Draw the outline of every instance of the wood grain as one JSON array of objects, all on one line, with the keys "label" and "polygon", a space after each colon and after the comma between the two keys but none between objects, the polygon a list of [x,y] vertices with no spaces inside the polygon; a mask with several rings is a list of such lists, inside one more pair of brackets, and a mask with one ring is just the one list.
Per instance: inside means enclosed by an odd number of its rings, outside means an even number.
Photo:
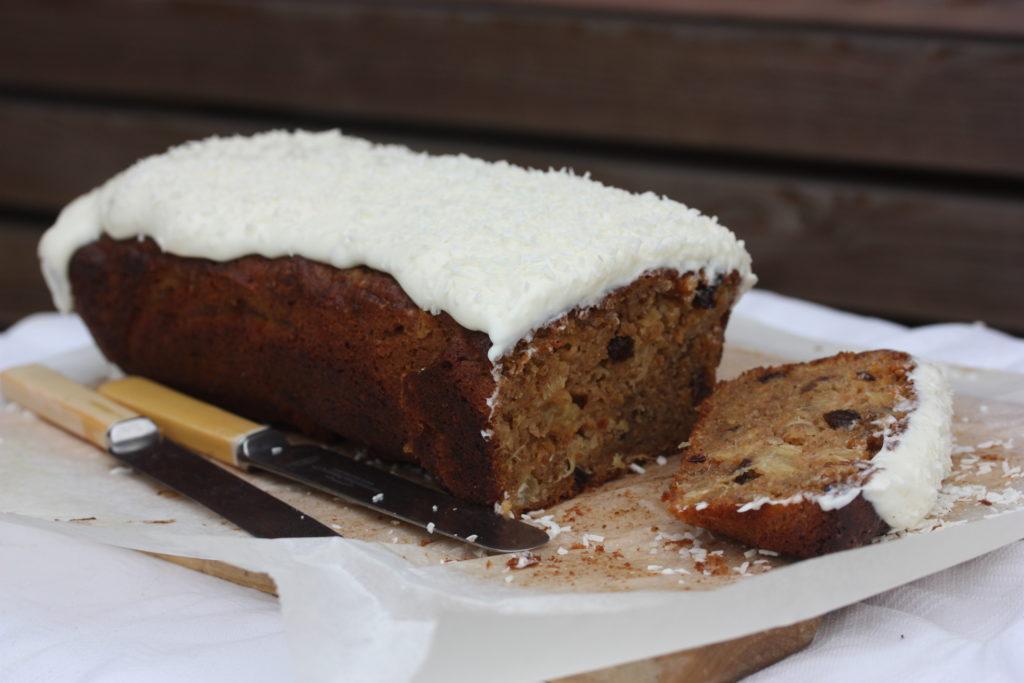
[{"label": "wood grain", "polygon": [[[105,450],[113,446],[109,431],[118,423],[139,417],[138,413],[102,396],[90,388],[71,380],[58,372],[39,364],[32,364],[8,368],[0,373],[0,385],[4,398],[19,405],[60,428]],[[149,434],[156,434],[150,423]]]},{"label": "wood grain", "polygon": [[[1018,37],[1024,34],[1024,6],[1011,0],[902,0],[898,3],[887,0],[758,0],[628,0],[541,0],[491,0],[491,4],[515,7],[570,9],[582,12],[601,12],[643,14],[713,20],[841,27],[882,31],[909,31],[915,33],[935,32],[996,37]],[[477,0],[453,0],[465,4],[472,4]]]},{"label": "wood grain", "polygon": [[[0,86],[57,93],[319,114],[645,145],[1016,177],[1024,177],[1024,89],[1012,84],[1024,82],[1024,41],[953,33],[898,33],[752,21],[709,21],[679,13],[656,17],[622,11],[585,13],[522,3],[513,8],[444,3],[268,2],[235,3],[227,0],[67,3],[27,1],[8,3],[0,30]],[[1007,10],[1005,26],[1014,27],[1016,15]]]},{"label": "wood grain", "polygon": [[[1024,330],[1024,301],[1008,293],[1024,290],[1024,203],[1020,195],[963,191],[954,186],[901,186],[836,174],[819,176],[768,169],[752,170],[691,159],[686,155],[641,155],[583,152],[570,146],[482,143],[456,137],[399,134],[392,131],[353,128],[376,139],[402,142],[435,152],[464,152],[491,159],[507,158],[534,167],[566,166],[589,171],[600,181],[638,191],[650,190],[681,200],[717,216],[746,240],[764,287],[832,305],[912,320],[983,320],[1016,331]],[[234,130],[248,131],[282,124],[280,119],[257,120],[7,102],[0,102],[0,205],[26,201],[52,213],[74,196],[98,184],[139,157],[184,140]],[[34,260],[22,255],[32,268],[13,258],[25,272],[26,287],[39,287]],[[48,302],[40,292],[33,300]],[[44,140],[46,155],[37,153]]]},{"label": "wood grain", "polygon": [[265,427],[217,407],[181,393],[142,377],[131,376],[105,382],[98,389],[99,393],[146,416],[155,422],[164,436],[191,451],[205,455],[224,464],[244,469],[245,465],[239,462],[239,449],[244,439]]},{"label": "wood grain", "polygon": [[[41,274],[36,256],[37,243],[45,224],[33,221],[4,218],[0,217],[0,329],[5,328],[24,316],[37,311],[52,310],[53,306]],[[4,158],[5,154],[0,154],[0,159]]]},{"label": "wood grain", "polygon": [[146,552],[145,554],[221,579],[249,588],[273,595],[278,595],[276,584],[268,574],[243,569],[234,565],[220,561],[178,556],[153,552]]},{"label": "wood grain", "polygon": [[803,649],[813,641],[821,620],[817,618],[779,628],[728,641],[559,679],[556,683],[728,683],[750,675]]}]

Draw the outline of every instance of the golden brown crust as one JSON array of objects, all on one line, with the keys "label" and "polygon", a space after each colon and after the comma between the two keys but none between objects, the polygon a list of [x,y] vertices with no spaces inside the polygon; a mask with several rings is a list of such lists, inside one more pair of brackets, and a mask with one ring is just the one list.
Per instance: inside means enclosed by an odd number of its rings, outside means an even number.
[{"label": "golden brown crust", "polygon": [[[908,374],[914,361],[904,353],[884,350],[856,354],[844,353],[810,362],[753,369],[730,381],[719,384],[711,398],[700,406],[698,419],[682,459],[680,471],[665,498],[672,512],[684,521],[756,546],[801,558],[863,545],[889,527],[856,489],[872,475],[871,459],[881,446],[880,422],[890,420],[890,432],[897,432],[907,417],[907,399],[915,398]],[[857,496],[837,509],[824,509],[818,500],[840,500],[844,494]]]},{"label": "golden brown crust", "polygon": [[889,529],[870,504],[859,495],[853,502],[836,510],[825,511],[815,502],[806,500],[785,505],[765,505],[758,509],[739,512],[735,504],[711,501],[708,507],[698,511],[694,506],[671,507],[672,511],[683,521],[737,540],[752,547],[770,550],[794,557],[805,558],[862,546]]},{"label": "golden brown crust", "polygon": [[[486,354],[490,343],[485,334],[465,330],[446,314],[434,316],[419,309],[391,277],[367,268],[338,269],[298,257],[269,260],[255,255],[224,263],[166,255],[151,241],[115,241],[106,237],[77,250],[69,271],[77,308],[103,353],[127,373],[143,375],[260,421],[282,424],[321,438],[337,435],[367,445],[383,457],[420,462],[458,496],[481,501],[501,497],[489,444],[479,438],[486,426],[487,400],[495,387]],[[429,433],[444,435],[423,448]]]},{"label": "golden brown crust", "polygon": [[[299,257],[272,259],[253,256],[222,262],[166,255],[150,240],[117,241],[104,237],[76,251],[69,271],[76,307],[105,355],[128,373],[144,375],[257,420],[282,424],[324,439],[337,435],[366,445],[380,456],[419,463],[453,494],[480,503],[504,502],[512,511],[546,505],[621,473],[631,460],[669,451],[690,430],[697,403],[713,383],[727,314],[740,286],[735,273],[712,285],[691,274],[655,272],[613,293],[595,308],[573,311],[520,344],[503,361],[502,390],[492,416],[491,400],[497,387],[486,334],[466,330],[446,314],[432,315],[418,308],[391,276],[366,268],[338,269]],[[601,404],[596,395],[576,412],[569,391],[586,371],[607,384]],[[563,445],[577,450],[588,471],[556,480],[548,469]],[[515,497],[530,476],[543,478],[535,495]],[[536,378],[564,383],[556,390],[540,392]],[[573,439],[578,429],[590,430],[587,449]],[[513,408],[512,396],[529,398]]]}]

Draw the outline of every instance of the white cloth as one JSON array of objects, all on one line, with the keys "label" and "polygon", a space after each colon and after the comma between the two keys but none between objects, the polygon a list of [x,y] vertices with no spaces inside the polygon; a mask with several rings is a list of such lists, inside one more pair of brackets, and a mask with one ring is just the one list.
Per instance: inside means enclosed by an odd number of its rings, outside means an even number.
[{"label": "white cloth", "polygon": [[[289,680],[292,670],[280,616],[273,598],[136,553],[0,522],[0,681],[276,681]],[[1024,681],[1024,594],[1024,543],[1015,545],[829,615],[812,647],[752,677],[759,682],[792,680],[951,680]],[[757,290],[745,297],[734,314],[797,334],[854,347],[892,347],[946,362],[1024,372],[1024,341],[975,325],[939,325],[910,329],[893,323],[856,316]],[[88,344],[88,334],[76,317],[45,314],[28,317],[0,336],[0,367],[24,363]]]}]

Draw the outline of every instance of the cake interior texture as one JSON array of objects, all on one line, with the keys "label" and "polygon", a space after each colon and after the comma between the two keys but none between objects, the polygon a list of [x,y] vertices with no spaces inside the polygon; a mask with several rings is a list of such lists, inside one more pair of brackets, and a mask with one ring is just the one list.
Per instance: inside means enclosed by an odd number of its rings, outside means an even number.
[{"label": "cake interior texture", "polygon": [[299,257],[268,259],[256,255],[222,262],[168,255],[149,239],[115,240],[105,236],[77,250],[68,270],[76,306],[104,354],[127,373],[143,375],[253,418],[282,425],[325,440],[339,437],[365,445],[380,457],[416,462],[455,496],[514,512],[546,506],[627,471],[630,463],[674,450],[693,425],[697,405],[713,388],[728,314],[742,283],[737,272],[710,281],[700,272],[653,271],[608,294],[597,305],[573,310],[536,331],[495,362],[488,360],[489,336],[463,328],[444,312],[433,314],[418,308],[391,276],[365,267],[341,269]]},{"label": "cake interior texture", "polygon": [[700,419],[682,456],[681,470],[667,496],[671,508],[683,520],[744,541],[749,544],[803,557],[861,544],[887,528],[858,489],[875,472],[871,460],[883,445],[883,425],[897,439],[917,398],[908,376],[914,364],[908,355],[890,350],[859,353],[847,353],[809,363],[755,369],[718,386],[712,398],[702,406]]},{"label": "cake interior texture", "polygon": [[497,460],[505,470],[502,500],[515,509],[536,508],[573,495],[588,486],[606,481],[627,469],[631,462],[670,452],[688,435],[696,416],[695,407],[711,392],[721,355],[724,329],[736,287],[735,277],[722,284],[705,283],[693,274],[683,276],[663,271],[647,275],[606,297],[598,306],[573,312],[521,343],[510,357],[502,363],[491,424]]}]

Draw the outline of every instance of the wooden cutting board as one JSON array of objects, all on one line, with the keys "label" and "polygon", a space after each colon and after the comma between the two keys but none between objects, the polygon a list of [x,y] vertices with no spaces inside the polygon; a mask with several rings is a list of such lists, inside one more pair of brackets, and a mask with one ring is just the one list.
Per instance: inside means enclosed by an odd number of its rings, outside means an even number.
[{"label": "wooden cutting board", "polygon": [[[737,680],[771,665],[803,649],[812,642],[822,619],[816,618],[736,639],[558,679],[559,683],[721,683]],[[276,587],[270,575],[250,571],[222,562],[154,553],[147,553],[155,557],[240,585],[276,595]]]}]

